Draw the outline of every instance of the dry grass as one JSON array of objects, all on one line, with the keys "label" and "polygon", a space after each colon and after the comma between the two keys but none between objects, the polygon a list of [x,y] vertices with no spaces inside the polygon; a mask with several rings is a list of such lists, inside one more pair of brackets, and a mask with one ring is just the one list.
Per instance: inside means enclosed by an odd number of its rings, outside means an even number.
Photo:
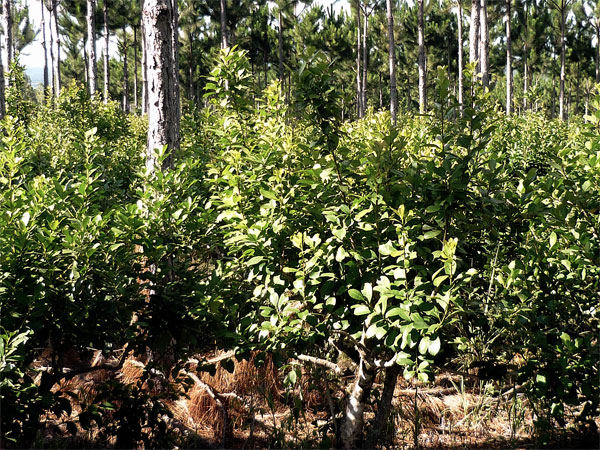
[{"label": "dry grass", "polygon": [[[190,376],[197,379],[183,396],[167,404],[175,419],[170,422],[185,444],[186,436],[197,436],[220,446],[225,435],[227,447],[240,448],[263,448],[271,443],[285,442],[294,447],[304,447],[319,444],[311,435],[330,420],[327,388],[331,388],[332,402],[338,408],[343,407],[343,395],[346,385],[351,379],[336,379],[326,383],[323,371],[298,365],[301,374],[295,387],[287,390],[282,385],[283,373],[278,370],[269,356],[262,364],[255,364],[255,355],[249,360],[233,360],[233,372],[226,370],[222,362],[217,364],[213,375],[190,368]],[[525,448],[532,442],[533,426],[532,408],[522,394],[502,396],[490,384],[466,383],[458,377],[450,374],[444,374],[437,377],[433,387],[420,385],[415,406],[414,385],[402,380],[397,387],[386,439],[391,448],[413,448],[415,429],[417,425],[419,445],[428,449]],[[64,381],[54,386],[54,392],[71,392],[77,394],[71,400],[73,411],[70,417],[57,417],[49,413],[44,419],[46,423],[64,430],[66,421],[76,419],[83,406],[92,402],[98,384],[113,376],[126,384],[133,384],[139,381],[146,369],[144,364],[130,355],[116,375],[105,371],[96,371]],[[66,354],[63,358],[74,367],[85,366],[81,361],[86,356],[92,357],[87,364],[98,365],[104,363],[101,354],[97,352],[90,355]],[[302,410],[299,416],[292,417],[292,398],[302,399]],[[95,442],[96,433],[80,430],[77,438],[87,442]],[[157,392],[163,383],[157,381],[152,389]],[[221,353],[206,355],[206,359],[218,358]],[[41,366],[49,362],[41,357],[36,365]],[[367,420],[373,419],[374,411],[367,411]],[[52,441],[52,431],[45,438]],[[188,446],[198,446],[188,439]],[[277,434],[279,441],[272,441]]]}]

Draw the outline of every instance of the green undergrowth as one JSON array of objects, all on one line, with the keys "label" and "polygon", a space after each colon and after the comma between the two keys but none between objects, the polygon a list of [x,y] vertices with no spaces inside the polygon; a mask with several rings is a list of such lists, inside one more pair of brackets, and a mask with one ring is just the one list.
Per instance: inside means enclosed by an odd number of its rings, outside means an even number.
[{"label": "green undergrowth", "polygon": [[[206,88],[208,108],[185,115],[182,126],[183,143],[173,171],[147,173],[144,165],[145,125],[142,119],[121,114],[115,105],[90,101],[80,87],[67,88],[57,101],[38,109],[27,122],[6,118],[0,146],[0,358],[3,446],[22,447],[39,442],[45,427],[67,436],[94,429],[99,442],[115,442],[115,446],[170,445],[167,402],[183,393],[182,360],[207,348],[235,349],[241,358],[256,350],[270,352],[281,365],[288,388],[299,382],[300,371],[283,363],[301,353],[336,361],[336,341],[361,342],[373,359],[401,365],[404,377],[429,382],[440,367],[472,371],[502,386],[518,386],[533,406],[539,443],[550,442],[552,431],[572,423],[583,430],[598,416],[598,297],[600,290],[600,111],[589,116],[587,122],[559,123],[534,114],[508,118],[492,109],[485,93],[470,99],[461,115],[441,69],[438,74],[437,102],[429,116],[403,116],[391,127],[389,114],[372,112],[358,122],[341,122],[340,101],[324,55],[311,55],[295,76],[295,97],[287,105],[276,84],[266,89],[260,98],[252,98],[247,60],[238,52],[222,54]],[[124,354],[153,355],[137,385],[126,385],[113,375],[101,378],[93,394],[51,388],[74,368],[66,355],[77,354],[80,361],[90,360],[95,350],[117,365]],[[151,368],[170,374],[182,383],[152,390]],[[331,427],[315,438],[324,446],[331,442]],[[72,412],[72,398],[82,407]]]}]

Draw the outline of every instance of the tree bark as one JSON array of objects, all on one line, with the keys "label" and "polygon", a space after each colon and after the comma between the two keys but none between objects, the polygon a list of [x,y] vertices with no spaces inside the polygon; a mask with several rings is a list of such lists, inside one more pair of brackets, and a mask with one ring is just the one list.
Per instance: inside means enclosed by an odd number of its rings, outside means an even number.
[{"label": "tree bark", "polygon": [[52,0],[52,16],[55,33],[56,41],[56,53],[55,58],[53,61],[53,67],[54,89],[55,96],[58,97],[60,93],[61,86],[60,63],[60,37],[58,25],[58,0]]},{"label": "tree bark", "polygon": [[482,84],[485,88],[489,86],[489,35],[487,7],[487,0],[481,0],[480,5],[480,31],[481,35],[480,40],[480,48],[479,53],[482,78]]},{"label": "tree bark", "polygon": [[5,75],[8,75],[13,58],[13,24],[11,6],[12,1],[8,0],[2,0],[2,24],[4,32],[4,41],[6,52],[6,58]]},{"label": "tree bark", "polygon": [[2,55],[1,44],[0,46],[0,120],[4,119],[6,113],[5,90],[5,82],[4,71],[2,61]]},{"label": "tree bark", "polygon": [[45,15],[45,9],[44,0],[40,0],[41,8],[41,22],[42,40],[42,44],[44,55],[44,101],[46,101],[46,97],[48,93],[49,85],[48,59],[47,50],[46,32]]},{"label": "tree bark", "polygon": [[357,0],[356,4],[357,12],[357,38],[356,73],[357,107],[357,111],[359,119],[363,117],[362,95],[361,76],[361,9],[360,0]]},{"label": "tree bark", "polygon": [[[469,46],[470,44],[469,61],[472,63],[477,63],[477,66],[479,66],[479,45],[480,35],[479,4],[479,0],[471,0],[471,17],[470,32],[469,37],[470,41]],[[476,68],[476,72],[480,71]]]},{"label": "tree bark", "polygon": [[144,25],[145,47],[147,68],[148,98],[148,130],[146,164],[147,169],[152,172],[158,167],[154,150],[167,146],[169,156],[165,158],[162,164],[162,170],[167,169],[174,166],[174,154],[179,148],[179,109],[174,106],[178,100],[178,84],[175,79],[175,62],[174,57],[178,50],[173,48],[174,26],[176,19],[173,4],[170,0],[145,0],[142,15]]},{"label": "tree bark", "polygon": [[220,0],[220,15],[221,37],[221,48],[224,49],[229,47],[228,36],[227,23],[227,19],[226,0]]},{"label": "tree bark", "polygon": [[104,29],[105,46],[104,51],[104,79],[103,100],[105,104],[108,103],[109,95],[110,76],[109,57],[109,44],[110,38],[108,20],[108,0],[103,0],[103,7]]},{"label": "tree bark", "polygon": [[361,88],[363,117],[366,112],[368,102],[367,97],[367,86],[368,64],[368,50],[367,46],[368,26],[368,20],[367,5],[365,0],[363,14],[364,18],[363,23],[362,46],[363,55],[362,68],[362,86]]},{"label": "tree bark", "polygon": [[528,101],[527,97],[528,91],[528,37],[529,37],[528,30],[528,5],[529,4],[525,3],[524,10],[524,18],[525,22],[524,27],[524,42],[523,65],[523,103],[524,111],[528,110]]},{"label": "tree bark", "polygon": [[395,363],[393,366],[386,369],[385,374],[382,394],[371,430],[366,440],[364,448],[375,448],[381,438],[381,434],[387,422],[391,408],[398,377],[400,375],[401,367]]},{"label": "tree bark", "polygon": [[392,0],[386,0],[388,33],[389,55],[390,92],[390,110],[393,124],[395,125],[397,121],[398,100],[397,96],[396,73],[395,37],[394,36],[393,4]]},{"label": "tree bark", "polygon": [[[142,50],[141,72],[142,76],[142,91],[141,114],[143,115],[147,114],[148,110],[148,92],[147,69],[148,65],[147,65],[146,42],[144,23],[145,22],[141,21],[141,28]],[[144,7],[145,0],[141,0],[142,6],[142,11]]]},{"label": "tree bark", "polygon": [[426,101],[426,62],[424,36],[424,0],[418,0],[418,45],[419,49],[418,60],[419,84],[419,110],[421,114],[425,113],[427,108]]},{"label": "tree bark", "polygon": [[560,65],[561,63],[560,74],[560,82],[559,105],[559,119],[564,122],[565,118],[565,55],[566,51],[565,34],[566,7],[564,1],[561,2],[560,17],[560,31],[561,35],[560,40],[561,46]]},{"label": "tree bark", "polygon": [[283,69],[283,20],[281,6],[279,6],[278,17],[278,23],[279,21],[278,30],[278,58],[279,70],[278,72],[280,84],[280,89],[283,89],[284,78]]},{"label": "tree bark", "polygon": [[133,96],[135,113],[137,113],[138,105],[138,51],[137,30],[137,26],[133,26],[133,35],[134,57],[134,69],[133,92]]},{"label": "tree bark", "polygon": [[513,87],[512,64],[512,57],[511,24],[511,0],[506,0],[506,114],[511,116],[512,110],[512,95]]},{"label": "tree bark", "polygon": [[[172,148],[179,150],[180,144],[180,124],[181,118],[180,95],[179,72],[179,23],[178,0],[171,0],[172,21],[171,34],[171,47],[172,69],[172,74],[173,80],[172,85],[173,93],[171,97],[172,103],[172,112],[176,125],[171,132],[173,139]],[[174,167],[174,152],[170,152],[167,162],[169,168]]]},{"label": "tree bark", "polygon": [[596,26],[593,28],[596,28],[596,83],[600,83],[600,17],[596,17]]},{"label": "tree bark", "polygon": [[129,97],[129,84],[128,61],[128,52],[127,33],[124,25],[122,32],[123,32],[123,110],[126,115],[130,112]]},{"label": "tree bark", "polygon": [[364,426],[364,411],[370,396],[370,392],[375,378],[375,369],[368,364],[364,359],[361,359],[357,372],[356,380],[353,388],[348,400],[345,413],[345,418],[341,428],[341,438],[342,448],[347,450],[361,448],[362,435]]},{"label": "tree bark", "polygon": [[88,87],[90,95],[93,99],[97,90],[97,76],[96,53],[95,19],[96,0],[87,0],[87,14],[86,18],[87,26],[87,35],[88,77]]},{"label": "tree bark", "polygon": [[458,35],[458,97],[460,116],[463,117],[464,99],[463,69],[463,25],[462,21],[463,17],[462,4],[462,0],[458,0],[457,3],[458,8],[457,11]]},{"label": "tree bark", "polygon": [[51,65],[50,70],[50,74],[52,82],[52,95],[53,97],[57,96],[56,90],[54,66],[55,65],[54,44],[53,18],[53,4],[52,0],[51,1],[49,10],[49,23],[50,45],[50,63]]}]

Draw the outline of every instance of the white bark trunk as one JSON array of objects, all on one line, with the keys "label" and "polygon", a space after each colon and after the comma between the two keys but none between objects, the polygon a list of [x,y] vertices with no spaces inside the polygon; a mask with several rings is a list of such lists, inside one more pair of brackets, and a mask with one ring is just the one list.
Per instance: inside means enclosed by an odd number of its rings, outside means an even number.
[{"label": "white bark trunk", "polygon": [[357,45],[356,49],[357,53],[356,58],[356,86],[357,108],[357,113],[359,119],[363,117],[362,97],[361,74],[361,9],[360,0],[357,0],[356,4],[357,12]]},{"label": "white bark trunk", "polygon": [[2,25],[4,32],[4,42],[6,53],[6,65],[4,68],[6,76],[10,68],[10,65],[13,59],[13,43],[12,22],[11,0],[2,0]]},{"label": "white bark trunk", "polygon": [[53,61],[53,69],[54,87],[55,96],[58,97],[60,93],[61,85],[60,62],[60,55],[61,51],[60,46],[60,34],[58,26],[58,0],[52,0],[52,20],[54,28],[56,48],[56,52],[55,57]]},{"label": "white bark trunk", "polygon": [[129,100],[129,83],[128,60],[128,50],[127,33],[125,27],[123,27],[123,40],[124,38],[123,47],[123,110],[127,115],[130,111]]},{"label": "white bark trunk", "polygon": [[482,78],[482,84],[485,88],[489,86],[489,36],[487,6],[487,0],[481,0],[480,5],[480,30],[481,34],[480,41],[480,48],[479,53]]},{"label": "white bark trunk", "polygon": [[175,106],[178,101],[178,84],[174,77],[176,63],[173,58],[177,51],[173,47],[174,25],[176,21],[174,6],[169,0],[145,0],[142,14],[144,25],[145,47],[147,70],[146,76],[148,85],[148,132],[146,166],[151,171],[157,170],[154,150],[167,145],[169,156],[163,161],[162,170],[173,166],[173,155],[179,145],[179,110]]},{"label": "white bark trunk", "polygon": [[220,0],[220,14],[221,36],[221,48],[224,49],[229,47],[229,43],[227,25],[227,17],[226,4],[226,0]]},{"label": "white bark trunk", "polygon": [[463,17],[462,6],[462,0],[458,0],[457,3],[458,8],[457,11],[458,33],[458,97],[460,116],[463,117],[464,97],[463,70],[463,34],[462,21]]},{"label": "white bark trunk", "polygon": [[95,19],[96,1],[94,0],[87,0],[87,14],[86,18],[87,24],[87,47],[88,71],[87,69],[88,77],[88,87],[90,95],[93,99],[97,90],[97,76],[96,53]]},{"label": "white bark trunk", "polygon": [[561,57],[560,65],[561,63],[560,74],[560,83],[559,106],[559,120],[564,121],[566,117],[565,110],[565,80],[566,76],[565,67],[565,56],[566,52],[565,33],[566,7],[563,1],[562,5],[563,5],[560,11],[560,31],[561,35],[560,39],[561,45],[561,52],[560,59]]},{"label": "white bark trunk", "polygon": [[418,42],[419,52],[418,57],[419,87],[419,109],[421,114],[425,113],[427,108],[426,101],[426,61],[424,37],[424,0],[418,0]]},{"label": "white bark trunk", "polygon": [[375,376],[375,370],[371,367],[361,358],[354,386],[347,403],[344,422],[341,429],[341,436],[342,448],[347,450],[360,448],[361,444],[364,425],[364,411],[369,399],[371,390]]},{"label": "white bark trunk", "polygon": [[469,58],[470,63],[477,62],[477,66],[479,66],[479,51],[480,29],[479,10],[479,0],[471,0],[471,20],[469,36],[470,41],[469,43],[470,47]]},{"label": "white bark trunk", "polygon": [[367,98],[367,86],[368,64],[368,50],[367,46],[368,26],[368,21],[367,6],[365,1],[364,5],[364,9],[363,13],[364,17],[363,23],[362,46],[363,53],[362,70],[363,71],[362,78],[362,85],[361,89],[362,97],[362,105],[363,115],[366,113],[368,101]]},{"label": "white bark trunk", "polygon": [[398,100],[397,97],[396,74],[396,67],[395,46],[394,31],[393,8],[392,0],[386,0],[388,33],[389,55],[390,92],[390,110],[393,124],[395,125],[397,121]]},{"label": "white bark trunk", "polygon": [[109,57],[109,44],[110,38],[108,20],[108,0],[104,0],[103,5],[104,31],[105,44],[104,53],[104,79],[103,100],[105,104],[108,103],[109,95],[110,76]]},{"label": "white bark trunk", "polygon": [[506,73],[506,114],[511,116],[512,110],[512,93],[513,87],[512,64],[512,52],[511,29],[511,0],[506,0]]},{"label": "white bark trunk", "polygon": [[45,9],[44,0],[40,0],[41,8],[41,25],[40,25],[42,33],[42,46],[44,54],[44,101],[46,100],[46,96],[48,92],[49,86],[48,56],[47,51],[46,29],[45,16]]},{"label": "white bark trunk", "polygon": [[2,56],[1,44],[0,47],[0,120],[4,119],[6,114],[5,93],[5,85],[4,70],[1,62]]}]

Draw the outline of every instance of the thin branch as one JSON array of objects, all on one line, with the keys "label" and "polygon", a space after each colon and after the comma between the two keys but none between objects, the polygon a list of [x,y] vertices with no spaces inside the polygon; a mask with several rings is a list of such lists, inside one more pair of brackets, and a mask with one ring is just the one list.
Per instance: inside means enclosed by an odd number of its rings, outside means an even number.
[{"label": "thin branch", "polygon": [[365,345],[358,341],[351,335],[347,332],[342,330],[332,330],[331,332],[335,334],[339,334],[353,343],[355,348],[359,353],[362,359],[369,363],[369,364],[373,364],[373,360],[371,354],[369,350]]},{"label": "thin branch", "polygon": [[297,355],[296,359],[301,361],[320,366],[327,368],[333,371],[337,375],[341,375],[343,371],[341,367],[334,363],[330,361],[324,359],[302,354],[303,355]]}]

